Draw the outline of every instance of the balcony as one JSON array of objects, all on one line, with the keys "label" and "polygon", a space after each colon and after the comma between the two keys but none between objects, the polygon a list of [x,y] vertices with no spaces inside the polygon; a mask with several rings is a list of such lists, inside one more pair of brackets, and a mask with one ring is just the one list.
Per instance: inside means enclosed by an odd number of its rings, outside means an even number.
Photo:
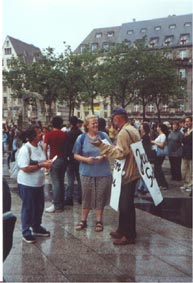
[{"label": "balcony", "polygon": [[156,113],[153,111],[146,111],[145,114],[149,116],[152,116]]}]

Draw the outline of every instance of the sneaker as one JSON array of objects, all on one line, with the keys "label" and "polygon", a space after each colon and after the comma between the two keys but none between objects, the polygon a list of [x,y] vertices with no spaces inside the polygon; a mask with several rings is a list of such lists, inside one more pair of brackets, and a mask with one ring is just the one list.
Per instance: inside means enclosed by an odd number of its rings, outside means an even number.
[{"label": "sneaker", "polygon": [[44,228],[40,226],[37,230],[33,230],[33,235],[36,236],[49,237],[50,236],[50,232],[48,231]]},{"label": "sneaker", "polygon": [[23,240],[27,243],[35,243],[36,241],[35,237],[32,235],[26,235],[28,236],[23,236]]},{"label": "sneaker", "polygon": [[55,208],[54,205],[52,205],[44,210],[49,213],[54,213],[55,212]]},{"label": "sneaker", "polygon": [[192,190],[192,188],[188,187],[184,190],[187,192],[191,192]]},{"label": "sneaker", "polygon": [[59,213],[64,211],[64,209],[55,209],[54,205],[52,205],[44,210],[46,211],[44,212],[53,213]]}]

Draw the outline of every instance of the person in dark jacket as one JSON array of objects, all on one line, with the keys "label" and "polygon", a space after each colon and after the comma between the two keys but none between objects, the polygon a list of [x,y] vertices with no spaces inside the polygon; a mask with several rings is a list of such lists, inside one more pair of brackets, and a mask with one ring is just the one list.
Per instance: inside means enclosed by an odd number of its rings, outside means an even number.
[{"label": "person in dark jacket", "polygon": [[81,193],[81,185],[79,171],[79,161],[75,160],[72,151],[74,144],[77,138],[82,132],[77,125],[78,123],[78,119],[76,116],[72,116],[69,121],[70,123],[70,130],[67,134],[66,152],[68,156],[68,164],[66,174],[67,172],[67,186],[65,196],[65,205],[73,205],[74,187],[75,177],[77,181],[77,188],[78,202],[81,203],[81,198],[82,200]]},{"label": "person in dark jacket", "polygon": [[184,185],[180,188],[190,192],[192,191],[192,129],[192,117],[186,117],[185,122],[186,129],[185,130],[184,136],[182,142],[183,146],[182,147],[182,162],[181,169],[182,177],[184,181]]},{"label": "person in dark jacket", "polygon": [[[148,123],[146,122],[145,122],[141,124],[140,129],[140,133],[142,142],[145,152],[147,155],[149,162],[152,163],[155,161],[155,157],[156,153],[152,148],[152,146],[150,136],[150,127]],[[146,194],[148,191],[147,187],[143,179],[141,178],[137,188],[137,191],[141,193],[142,194]]]},{"label": "person in dark jacket", "polygon": [[179,181],[181,181],[181,166],[182,148],[182,143],[183,135],[180,131],[179,124],[176,120],[172,124],[172,129],[169,134],[168,137],[168,154],[170,163],[171,173],[172,180]]}]

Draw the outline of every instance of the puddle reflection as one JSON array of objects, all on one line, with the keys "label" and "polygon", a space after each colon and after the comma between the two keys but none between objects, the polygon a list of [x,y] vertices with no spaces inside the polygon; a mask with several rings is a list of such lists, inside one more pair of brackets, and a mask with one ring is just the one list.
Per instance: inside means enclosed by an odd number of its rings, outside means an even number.
[{"label": "puddle reflection", "polygon": [[135,207],[148,212],[152,214],[168,220],[186,227],[191,228],[192,228],[192,198],[164,198],[164,200],[157,206],[155,206],[150,198],[145,198],[144,196],[143,200],[147,202],[137,202],[135,203]]}]

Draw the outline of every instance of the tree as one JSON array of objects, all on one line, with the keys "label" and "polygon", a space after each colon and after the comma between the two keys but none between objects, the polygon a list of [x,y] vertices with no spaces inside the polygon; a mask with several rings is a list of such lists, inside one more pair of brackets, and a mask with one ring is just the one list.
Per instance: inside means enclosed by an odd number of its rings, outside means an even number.
[{"label": "tree", "polygon": [[158,120],[161,120],[160,112],[162,104],[168,104],[180,97],[181,93],[181,89],[179,86],[179,78],[178,74],[176,70],[176,66],[174,60],[168,59],[166,55],[167,53],[163,51],[152,51],[148,50],[144,52],[146,57],[142,56],[143,63],[141,63],[141,75],[138,81],[138,100],[143,106],[143,117],[145,120],[145,106],[150,102],[155,104],[157,109]]},{"label": "tree", "polygon": [[87,103],[88,107],[89,105],[93,114],[94,112],[94,99],[100,94],[99,89],[100,91],[100,70],[101,66],[100,57],[100,53],[96,52],[91,53],[88,49],[84,49],[83,53],[80,55],[78,55],[81,62],[81,74],[80,78],[81,92],[81,100]]},{"label": "tree", "polygon": [[124,108],[128,105],[134,100],[135,82],[135,69],[136,61],[135,63],[134,49],[128,46],[125,42],[121,44],[117,44],[113,46],[109,52],[104,55],[102,68],[103,72],[101,76],[103,77],[102,84],[105,97],[110,95],[112,104],[119,104]]},{"label": "tree", "polygon": [[82,71],[81,62],[82,62],[80,57],[72,52],[70,46],[66,46],[65,53],[60,55],[56,68],[58,72],[58,78],[59,94],[58,98],[59,102],[63,102],[66,101],[67,105],[69,108],[69,118],[73,115],[74,111],[74,108],[80,103],[81,99],[80,95],[82,88],[81,90],[81,85]]}]

